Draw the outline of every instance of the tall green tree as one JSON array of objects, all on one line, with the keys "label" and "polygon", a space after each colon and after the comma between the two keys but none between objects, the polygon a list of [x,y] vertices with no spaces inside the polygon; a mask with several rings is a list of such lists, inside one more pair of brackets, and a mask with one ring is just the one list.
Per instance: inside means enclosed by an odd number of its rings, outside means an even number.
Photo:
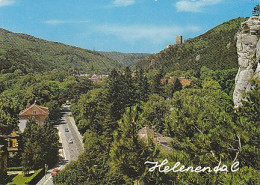
[{"label": "tall green tree", "polygon": [[148,79],[145,75],[143,69],[139,68],[137,68],[136,71],[136,80],[135,84],[136,82],[135,89],[136,87],[135,97],[137,102],[142,101],[147,101],[149,95],[151,90],[150,88],[150,84],[148,83]]},{"label": "tall green tree", "polygon": [[161,81],[164,75],[163,73],[164,73],[162,69],[161,69],[154,74],[152,79],[151,80],[151,89],[152,93],[157,94],[161,94],[162,92],[162,83]]},{"label": "tall green tree", "polygon": [[252,167],[257,170],[260,170],[260,115],[260,82],[256,82],[255,84],[255,88],[253,91],[249,92],[245,101],[243,101],[243,105],[236,110],[237,118],[238,118],[236,124],[236,130],[240,144],[240,155],[238,156],[241,162],[244,166],[248,166]]},{"label": "tall green tree", "polygon": [[109,104],[106,100],[106,92],[104,89],[99,88],[91,90],[86,94],[81,95],[78,101],[77,106],[79,112],[78,113],[77,119],[78,123],[78,127],[81,133],[83,134],[88,130],[101,134],[104,130],[104,120],[109,111]]},{"label": "tall green tree", "polygon": [[109,76],[108,85],[108,100],[111,104],[110,114],[113,121],[115,122],[120,119],[124,111],[125,107],[124,90],[124,85],[122,76],[119,72],[114,69],[115,70],[112,70]]},{"label": "tall green tree", "polygon": [[138,106],[128,107],[126,111],[122,118],[118,122],[119,128],[114,133],[114,140],[111,147],[110,154],[110,159],[108,163],[109,165],[109,170],[105,177],[108,184],[132,184],[136,181],[139,181],[145,173],[145,169],[144,162],[149,158],[153,157],[153,152],[154,148],[145,144],[139,140],[137,133],[138,133]]},{"label": "tall green tree", "polygon": [[35,170],[40,168],[44,168],[45,164],[49,165],[50,167],[55,165],[58,159],[58,137],[57,132],[52,126],[52,124],[48,123],[36,123],[36,121],[32,119],[27,122],[26,128],[23,134],[22,164],[25,174],[27,174],[30,170],[34,169]]},{"label": "tall green tree", "polygon": [[147,126],[154,127],[157,132],[161,133],[166,130],[165,123],[165,117],[168,112],[169,112],[170,108],[169,102],[162,97],[157,94],[151,94],[149,97],[148,101],[143,103],[141,107],[142,111],[143,109],[142,116],[142,117],[140,121],[143,126]]}]

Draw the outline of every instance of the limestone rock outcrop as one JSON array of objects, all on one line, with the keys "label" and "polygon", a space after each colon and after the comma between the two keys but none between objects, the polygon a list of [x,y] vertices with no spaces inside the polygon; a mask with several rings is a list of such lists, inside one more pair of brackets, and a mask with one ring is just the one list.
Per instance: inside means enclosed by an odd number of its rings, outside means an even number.
[{"label": "limestone rock outcrop", "polygon": [[252,87],[251,80],[255,78],[260,78],[260,62],[259,64],[260,58],[260,16],[254,16],[249,18],[246,22],[242,23],[242,30],[237,35],[237,47],[238,59],[239,69],[235,81],[235,88],[233,96],[233,99],[235,107],[241,106],[243,98],[245,98],[245,94],[254,88]]}]

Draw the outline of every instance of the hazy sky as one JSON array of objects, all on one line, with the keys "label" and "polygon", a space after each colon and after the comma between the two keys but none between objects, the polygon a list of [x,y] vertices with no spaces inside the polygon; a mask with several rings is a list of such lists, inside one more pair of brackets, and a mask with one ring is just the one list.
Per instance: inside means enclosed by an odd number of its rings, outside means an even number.
[{"label": "hazy sky", "polygon": [[93,50],[131,52],[141,52],[154,53],[164,49],[167,44],[175,43],[175,39],[176,35],[183,35],[185,39],[195,37],[224,22],[237,17],[250,17],[254,6],[260,2],[259,0],[251,1],[253,0],[0,0],[0,27],[15,32],[30,34],[30,35],[52,41],[56,41]]}]

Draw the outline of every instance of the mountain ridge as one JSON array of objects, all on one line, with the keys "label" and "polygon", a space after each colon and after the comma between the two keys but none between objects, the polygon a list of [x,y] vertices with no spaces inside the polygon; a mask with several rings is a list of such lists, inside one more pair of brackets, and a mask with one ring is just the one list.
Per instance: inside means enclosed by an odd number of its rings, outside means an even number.
[{"label": "mountain ridge", "polygon": [[[126,62],[122,61],[118,61],[110,57],[103,53],[89,50],[90,49],[85,49],[75,46],[68,45],[60,42],[50,41],[32,36],[27,34],[21,33],[15,33],[5,29],[0,28],[0,69],[3,73],[8,72],[12,72],[18,69],[25,73],[33,72],[35,71],[39,72],[51,70],[55,69],[62,70],[72,70],[76,71],[80,73],[93,72],[102,73],[106,73],[113,68],[119,69],[125,66],[130,65],[133,60],[129,60]],[[119,55],[128,55],[122,53]]]},{"label": "mountain ridge", "polygon": [[149,56],[151,54],[145,53],[125,53],[114,51],[109,52],[103,51],[98,51],[99,53],[119,62],[123,64],[125,64],[129,66],[134,66],[137,62],[145,57]]},{"label": "mountain ridge", "polygon": [[227,21],[209,30],[203,34],[193,38],[187,39],[184,43],[180,45],[176,45],[176,44],[171,47],[165,49],[156,54],[151,55],[140,61],[137,65],[147,70],[154,69],[164,68],[168,72],[176,70],[180,70],[185,71],[190,69],[199,70],[203,65],[213,70],[222,69],[238,68],[237,62],[236,43],[236,35],[240,28],[241,23],[248,19],[239,17],[238,18]]}]

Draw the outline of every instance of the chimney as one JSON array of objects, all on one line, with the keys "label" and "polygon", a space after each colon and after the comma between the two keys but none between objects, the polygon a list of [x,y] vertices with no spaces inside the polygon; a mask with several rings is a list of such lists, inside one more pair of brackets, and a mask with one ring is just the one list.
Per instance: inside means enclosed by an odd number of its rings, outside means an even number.
[{"label": "chimney", "polygon": [[177,35],[179,36],[176,36],[176,43],[177,45],[181,45],[183,42],[183,37],[181,35]]}]

